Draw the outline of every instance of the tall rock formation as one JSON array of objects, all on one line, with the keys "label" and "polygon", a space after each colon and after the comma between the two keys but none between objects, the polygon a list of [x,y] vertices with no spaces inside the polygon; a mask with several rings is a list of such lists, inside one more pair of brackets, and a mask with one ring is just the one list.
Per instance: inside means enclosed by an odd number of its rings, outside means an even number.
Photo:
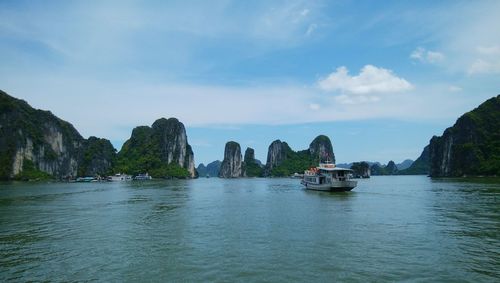
[{"label": "tall rock formation", "polygon": [[385,167],[383,167],[380,163],[376,162],[377,163],[373,163],[370,168],[371,174],[371,175],[375,176],[380,175],[385,175]]},{"label": "tall rock formation", "polygon": [[197,176],[194,163],[194,155],[191,147],[188,143],[185,128],[183,124],[175,118],[162,118],[155,121],[151,127],[145,126],[141,126],[134,128],[130,139],[126,141],[118,155],[118,167],[120,171],[135,174],[143,173],[147,172],[154,177],[189,177],[193,178]]},{"label": "tall rock formation", "polygon": [[202,163],[200,163],[196,169],[196,170],[200,177],[211,176],[207,174],[207,167]]},{"label": "tall rock formation", "polygon": [[385,168],[385,171],[387,175],[397,175],[398,173],[398,169],[394,161],[392,160],[391,159]]},{"label": "tall rock formation", "polygon": [[367,162],[363,161],[364,162],[354,162],[350,168],[354,171],[354,176],[358,178],[370,178],[371,174],[370,166]]},{"label": "tall rock formation", "polygon": [[371,175],[398,175],[400,174],[394,161],[390,160],[387,165],[380,165],[380,163],[375,163],[370,167],[371,173]]},{"label": "tall rock formation", "polygon": [[430,141],[429,147],[430,167],[430,176],[435,177],[454,177],[470,175],[500,175],[500,95],[499,95],[488,100],[475,109],[461,116],[452,127],[446,129],[441,137],[434,136]]},{"label": "tall rock formation", "polygon": [[[114,158],[113,150],[109,149],[111,154],[100,157],[99,153],[89,149],[94,143],[93,139],[85,140],[71,124],[56,117],[51,112],[34,109],[26,102],[12,97],[0,90],[0,179],[24,178],[26,176],[35,176],[42,172],[55,178],[75,177],[80,173],[104,173],[110,171]],[[86,169],[79,168],[87,161],[83,160],[94,160],[94,163],[86,164]]]},{"label": "tall rock formation", "polygon": [[244,172],[242,170],[242,158],[240,145],[237,142],[231,141],[226,143],[225,148],[224,155],[224,159],[222,162],[219,174],[219,177],[224,178],[235,178],[242,177]]},{"label": "tall rock formation", "polygon": [[310,155],[314,157],[314,156],[318,157],[321,161],[327,161],[327,160],[332,162],[335,163],[335,156],[333,150],[332,144],[330,140],[327,136],[323,135],[319,135],[312,141],[309,147],[309,151]]},{"label": "tall rock formation", "polygon": [[199,165],[196,170],[197,170],[200,177],[204,177],[208,176],[211,177],[215,177],[219,175],[220,170],[222,162],[218,160],[217,160],[210,163],[205,166],[203,163],[199,164]]},{"label": "tall rock formation", "polygon": [[262,176],[263,172],[263,169],[255,158],[255,154],[254,149],[248,147],[245,151],[243,167],[244,167],[243,171],[243,175],[249,177],[258,177]]},{"label": "tall rock formation", "polygon": [[266,170],[266,175],[269,175],[272,170],[276,167],[282,164],[287,158],[290,154],[292,152],[293,152],[286,142],[281,142],[280,140],[276,140],[272,142],[268,148],[267,160],[266,165],[265,172]]},{"label": "tall rock formation", "polygon": [[305,170],[313,166],[317,166],[320,161],[330,160],[330,161],[335,162],[335,158],[332,145],[330,139],[324,135],[320,135],[312,141],[308,149],[296,152],[291,149],[286,142],[282,142],[279,140],[272,142],[268,150],[267,162],[264,172],[264,176],[288,176],[295,173],[301,173]]},{"label": "tall rock formation", "polygon": [[114,148],[109,140],[96,137],[92,136],[83,142],[83,150],[82,155],[80,159],[81,161],[78,170],[78,176],[93,176],[98,175],[103,176],[112,175],[112,168],[114,167],[116,156],[116,149]]}]

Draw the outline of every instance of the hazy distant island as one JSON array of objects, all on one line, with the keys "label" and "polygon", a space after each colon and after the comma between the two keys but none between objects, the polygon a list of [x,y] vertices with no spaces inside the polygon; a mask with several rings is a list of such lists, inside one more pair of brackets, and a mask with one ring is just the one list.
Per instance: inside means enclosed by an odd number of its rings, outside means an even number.
[{"label": "hazy distant island", "polygon": [[[188,142],[185,126],[175,118],[157,120],[150,126],[140,126],[133,129],[130,139],[126,141],[118,153],[108,139],[91,137],[85,140],[72,125],[49,112],[32,108],[27,102],[15,98],[0,90],[0,180],[68,179],[80,176],[105,176],[120,172],[136,175],[147,172],[152,176],[158,178],[192,178],[210,176],[218,176],[224,178],[253,177],[283,177],[298,173],[318,164],[320,160],[327,159],[335,163],[335,157],[330,139],[324,135],[320,135],[311,142],[308,149],[293,151],[285,141],[274,140],[269,146],[265,165],[255,158],[254,149],[248,147],[242,157],[240,144],[232,140],[226,144],[222,162],[214,161],[206,166],[202,164],[195,168],[194,153]],[[406,160],[398,165],[392,160],[385,165],[375,162],[356,162],[346,165],[354,170],[355,175],[364,178],[374,175],[400,175],[423,174],[434,177],[487,176],[500,176],[500,95],[488,100],[475,109],[461,116],[452,127],[445,130],[441,137],[434,136],[415,161]]]},{"label": "hazy distant island", "polygon": [[307,169],[318,165],[320,159],[328,159],[335,163],[335,158],[331,141],[327,136],[321,135],[313,140],[308,149],[296,152],[291,149],[286,142],[275,140],[269,145],[266,163],[264,167],[259,161],[255,159],[254,151],[251,147],[246,149],[244,159],[242,159],[241,149],[239,143],[232,141],[226,143],[224,155],[224,159],[221,164],[220,170],[218,176],[222,178],[255,177],[282,177],[289,176],[295,173],[301,173]]}]

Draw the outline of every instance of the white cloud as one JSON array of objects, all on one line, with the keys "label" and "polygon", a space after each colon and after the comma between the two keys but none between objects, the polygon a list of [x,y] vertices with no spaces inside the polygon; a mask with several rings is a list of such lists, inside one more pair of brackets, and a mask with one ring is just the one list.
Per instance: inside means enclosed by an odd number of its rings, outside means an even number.
[{"label": "white cloud", "polygon": [[448,91],[451,92],[459,92],[463,90],[461,87],[453,85],[451,85],[448,87]]},{"label": "white cloud", "polygon": [[476,47],[476,54],[477,58],[471,63],[467,71],[469,75],[486,74],[493,74],[500,73],[500,46],[493,45],[495,46],[480,46]]},{"label": "white cloud", "polygon": [[342,104],[353,104],[351,105],[358,104],[376,102],[380,100],[380,97],[372,95],[355,95],[355,96],[343,94],[342,95],[336,96],[335,99],[338,102]]},{"label": "white cloud", "polygon": [[484,55],[500,55],[500,46],[480,46],[476,47],[477,52]]},{"label": "white cloud", "polygon": [[[118,143],[129,138],[132,128],[139,125],[150,125],[160,117],[176,117],[188,127],[206,127],[229,130],[238,130],[238,126],[246,124],[275,125],[351,120],[387,118],[424,120],[429,119],[454,119],[490,96],[487,92],[479,92],[473,96],[463,96],[459,93],[446,91],[449,85],[435,87],[423,86],[417,91],[409,91],[403,95],[393,95],[388,99],[379,93],[354,94],[347,92],[334,96],[326,96],[315,88],[298,85],[285,85],[281,84],[253,86],[234,86],[166,83],[154,84],[138,78],[125,81],[99,80],[48,72],[42,75],[37,74],[21,77],[7,75],[0,77],[0,84],[3,90],[14,96],[25,100],[36,108],[49,110],[62,119],[71,122],[85,138],[91,135],[107,138]],[[203,140],[192,140],[200,147],[209,145]],[[91,108],[93,115],[88,115]]]},{"label": "white cloud", "polygon": [[319,104],[315,103],[311,103],[310,105],[309,103],[309,108],[312,110],[319,110],[321,108]]},{"label": "white cloud", "polygon": [[421,47],[417,47],[410,55],[410,58],[416,60],[420,62],[425,63],[435,64],[443,61],[445,58],[444,54],[440,52],[435,51],[427,50],[426,49]]},{"label": "white cloud", "polygon": [[500,60],[496,59],[497,60],[493,59],[491,61],[487,61],[484,59],[477,59],[469,66],[468,73],[469,75],[482,74],[500,73]]},{"label": "white cloud", "polygon": [[359,75],[354,76],[350,76],[346,67],[344,66],[337,68],[335,72],[332,73],[325,78],[319,80],[318,83],[319,88],[325,91],[340,91],[345,93],[360,94],[381,93],[400,92],[413,89],[413,86],[407,80],[398,77],[390,70],[370,65],[366,65],[360,71]]},{"label": "white cloud", "polygon": [[309,36],[316,30],[317,26],[316,24],[310,24],[306,32],[306,36]]}]

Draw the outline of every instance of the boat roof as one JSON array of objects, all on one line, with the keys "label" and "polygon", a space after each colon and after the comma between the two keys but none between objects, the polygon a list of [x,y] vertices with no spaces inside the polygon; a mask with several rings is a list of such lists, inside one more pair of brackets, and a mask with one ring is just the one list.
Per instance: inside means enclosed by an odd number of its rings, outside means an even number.
[{"label": "boat roof", "polygon": [[322,166],[318,167],[320,170],[329,171],[353,171],[352,169],[337,167],[325,167]]}]

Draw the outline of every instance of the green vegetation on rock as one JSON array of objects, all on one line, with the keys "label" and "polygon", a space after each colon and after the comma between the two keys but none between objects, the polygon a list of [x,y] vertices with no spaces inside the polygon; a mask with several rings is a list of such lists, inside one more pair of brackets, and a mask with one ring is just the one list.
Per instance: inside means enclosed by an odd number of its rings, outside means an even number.
[{"label": "green vegetation on rock", "polygon": [[37,181],[50,180],[55,178],[51,175],[45,172],[41,171],[37,169],[32,161],[24,158],[23,163],[23,169],[19,174],[15,175],[14,179],[16,180],[27,181]]},{"label": "green vegetation on rock", "polygon": [[393,160],[389,161],[387,165],[384,166],[379,164],[380,163],[374,163],[371,167],[371,175],[399,175],[399,171],[397,168],[397,167]]},{"label": "green vegetation on rock", "polygon": [[276,177],[282,177],[289,176],[295,173],[302,173],[309,168],[318,166],[319,162],[319,158],[315,156],[311,156],[307,150],[296,152],[290,149],[290,150],[286,152],[286,159],[278,166],[272,169],[270,175]]},{"label": "green vegetation on rock", "polygon": [[214,161],[205,166],[202,162],[197,168],[198,173],[200,177],[207,177],[205,176],[214,177],[219,175],[219,173],[222,161],[217,160],[215,161]]},{"label": "green vegetation on rock", "polygon": [[[114,154],[104,154],[96,149],[99,145],[94,146],[93,141],[84,139],[71,124],[58,118],[48,111],[34,109],[26,102],[10,96],[4,92],[0,90],[0,179],[6,180],[14,178],[29,179],[45,178],[39,172],[43,172],[57,179],[69,177],[76,177],[79,173],[96,172],[109,172]],[[110,152],[114,150],[108,140],[106,150]],[[103,138],[100,142],[106,142]]]},{"label": "green vegetation on rock", "polygon": [[500,176],[500,95],[499,95],[488,100],[475,109],[461,116],[452,127],[446,129],[441,137],[433,137],[430,142],[429,146],[430,166],[430,175],[433,177],[444,177],[477,176],[481,175],[488,176]]},{"label": "green vegetation on rock", "polygon": [[169,178],[173,177],[178,178],[194,177],[194,172],[193,174],[188,170],[191,166],[194,171],[193,154],[191,147],[187,142],[184,126],[175,118],[166,119],[162,118],[154,122],[152,127],[145,126],[141,126],[134,128],[130,139],[126,141],[118,155],[116,164],[115,171],[135,175],[147,173],[156,178]]},{"label": "green vegetation on rock", "polygon": [[254,149],[250,148],[247,148],[245,152],[243,166],[243,170],[244,174],[248,177],[262,177],[263,175],[263,169],[257,162],[255,158],[255,154]]},{"label": "green vegetation on rock", "polygon": [[92,136],[87,140],[83,143],[83,152],[80,165],[78,169],[78,175],[81,176],[96,176],[94,175],[107,176],[113,174],[113,167],[116,160],[116,149],[114,148],[109,140],[95,137]]},{"label": "green vegetation on rock", "polygon": [[429,173],[430,163],[429,146],[426,146],[418,159],[414,161],[410,167],[406,169],[399,171],[398,174],[403,175],[428,175]]},{"label": "green vegetation on rock", "polygon": [[355,177],[368,178],[370,177],[370,167],[368,163],[363,161],[364,162],[354,162],[352,165],[350,169],[351,169],[354,171],[353,173]]},{"label": "green vegetation on rock", "polygon": [[282,142],[279,140],[274,141],[269,147],[268,158],[264,175],[278,177],[289,176],[295,173],[302,173],[309,168],[318,166],[319,162],[329,160],[327,161],[335,162],[335,157],[330,139],[326,136],[320,135],[311,142],[309,149],[295,152],[290,148],[286,142]]}]

